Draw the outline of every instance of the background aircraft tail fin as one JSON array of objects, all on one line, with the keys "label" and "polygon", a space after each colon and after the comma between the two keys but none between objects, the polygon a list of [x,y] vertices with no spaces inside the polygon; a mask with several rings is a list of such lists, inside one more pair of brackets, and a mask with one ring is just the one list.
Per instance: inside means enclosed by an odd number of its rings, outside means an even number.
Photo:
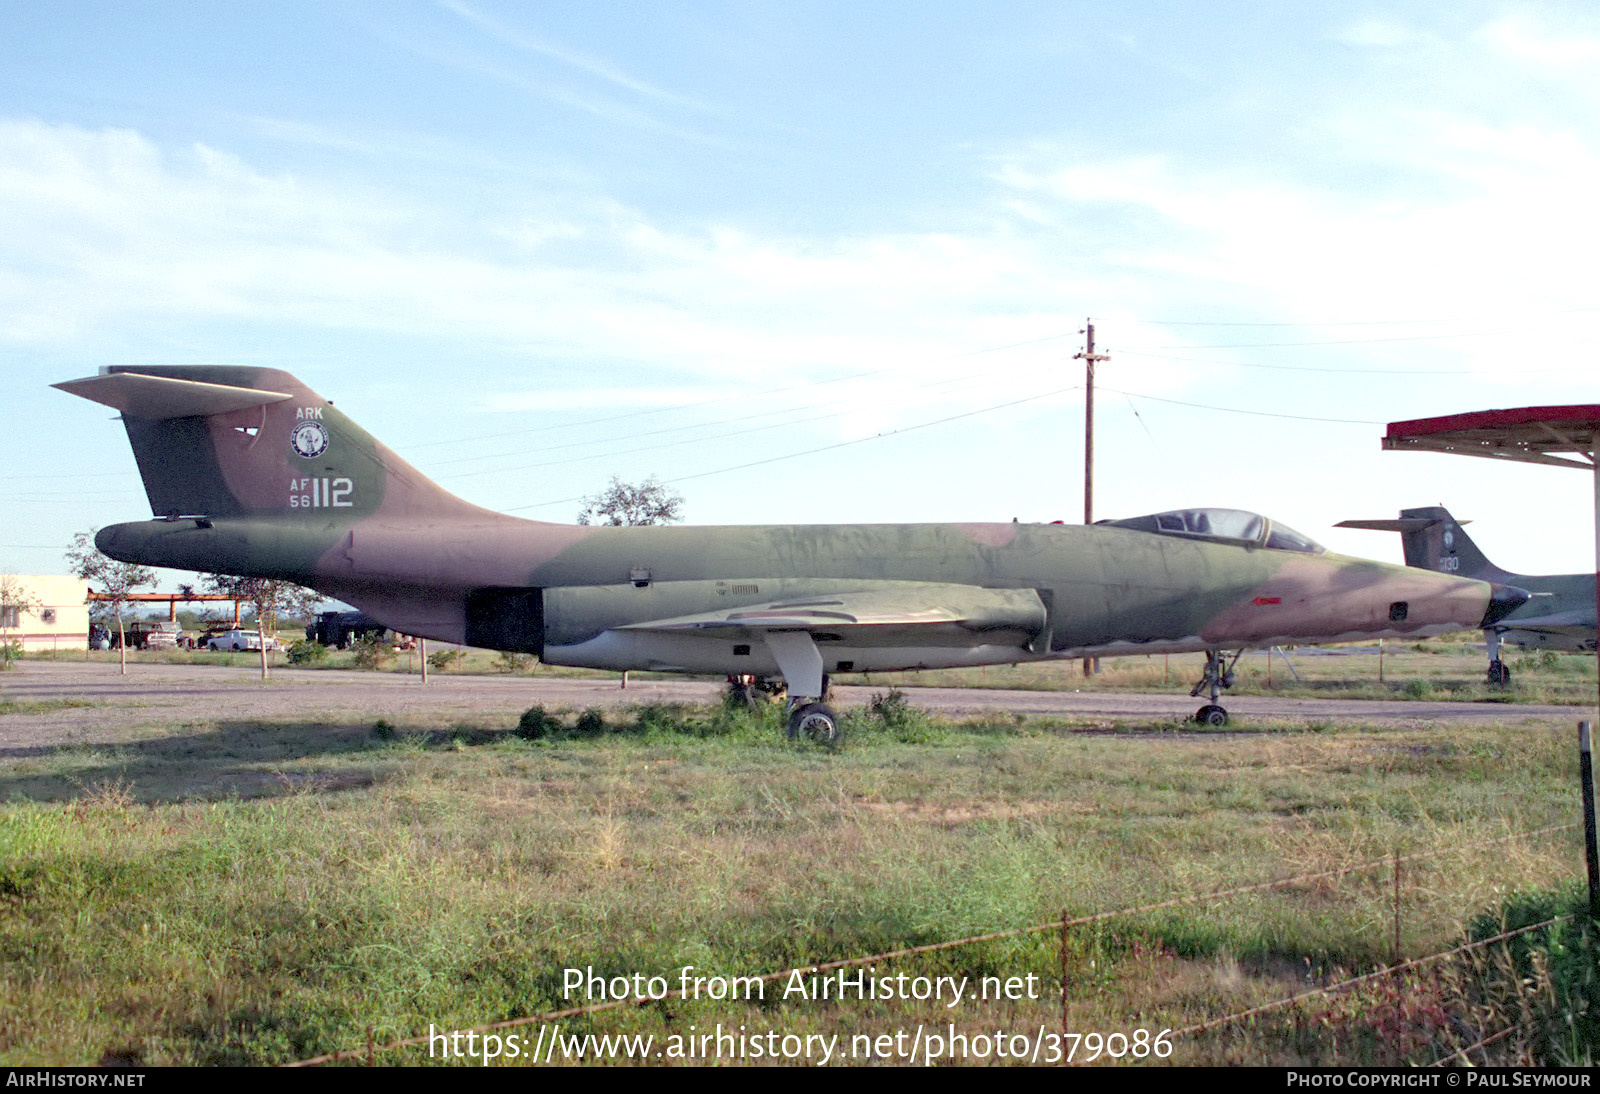
[{"label": "background aircraft tail fin", "polygon": [[94,376],[53,386],[120,411],[155,516],[160,517],[218,517],[277,514],[326,518],[384,513],[423,516],[458,510],[479,510],[437,486],[289,373],[271,369],[237,366],[113,366]]},{"label": "background aircraft tail fin", "polygon": [[1512,576],[1489,561],[1462,528],[1463,522],[1457,521],[1443,506],[1403,509],[1399,520],[1353,520],[1341,522],[1338,526],[1401,532],[1405,563],[1409,566],[1481,580],[1502,580]]}]

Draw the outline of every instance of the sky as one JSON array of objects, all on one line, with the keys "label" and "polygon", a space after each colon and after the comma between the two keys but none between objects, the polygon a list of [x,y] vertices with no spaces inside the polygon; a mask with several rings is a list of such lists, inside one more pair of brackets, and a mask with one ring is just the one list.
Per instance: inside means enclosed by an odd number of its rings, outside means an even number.
[{"label": "sky", "polygon": [[124,434],[107,410],[48,387],[112,364],[229,363],[288,369],[445,487],[480,506],[566,523],[613,477],[669,483],[692,524],[1082,520],[1085,325],[1097,328],[1095,518],[1209,504],[1264,512],[1340,552],[1399,562],[1398,536],[1332,528],[1336,522],[1443,503],[1500,567],[1533,574],[1594,568],[1592,478],[1565,470],[1379,449],[1386,422],[1496,407],[1597,402],[1595,324],[1600,318],[1600,10],[1587,3],[808,3],[294,2],[252,5],[0,1],[0,399],[8,442],[0,469],[0,572],[59,573],[74,532],[150,515]]}]

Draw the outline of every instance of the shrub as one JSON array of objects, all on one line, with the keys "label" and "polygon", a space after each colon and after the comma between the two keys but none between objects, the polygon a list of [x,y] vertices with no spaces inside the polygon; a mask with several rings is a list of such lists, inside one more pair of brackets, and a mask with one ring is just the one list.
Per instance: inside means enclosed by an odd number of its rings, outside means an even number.
[{"label": "shrub", "polygon": [[525,671],[533,664],[534,657],[530,654],[507,651],[500,651],[496,658],[496,667],[500,672],[513,674]]},{"label": "shrub", "polygon": [[886,694],[874,694],[868,704],[868,715],[880,721],[883,727],[896,740],[907,743],[924,743],[939,736],[933,721],[925,712],[914,707],[901,690],[895,687]]},{"label": "shrub", "polygon": [[14,662],[21,659],[23,650],[19,640],[0,643],[0,671],[11,670],[14,666]]},{"label": "shrub", "polygon": [[460,662],[465,654],[459,649],[441,649],[428,654],[427,661],[430,667],[437,671],[446,671]]},{"label": "shrub", "polygon": [[313,639],[299,639],[292,642],[285,651],[288,663],[298,665],[314,665],[326,662],[329,657],[329,650]]},{"label": "shrub", "polygon": [[560,719],[546,713],[543,707],[535,705],[524,711],[514,732],[517,737],[527,740],[541,739],[563,731],[564,726]]},{"label": "shrub", "polygon": [[887,694],[875,693],[870,700],[868,706],[870,713],[883,721],[886,727],[894,728],[907,722],[914,713],[906,696],[899,688],[893,688]]},{"label": "shrub", "polygon": [[355,667],[366,670],[377,670],[386,666],[394,657],[394,650],[383,636],[370,634],[359,637],[354,644],[355,655],[354,660]]},{"label": "shrub", "polygon": [[605,732],[607,727],[603,711],[591,707],[583,711],[576,720],[573,731],[581,735],[599,735]]}]

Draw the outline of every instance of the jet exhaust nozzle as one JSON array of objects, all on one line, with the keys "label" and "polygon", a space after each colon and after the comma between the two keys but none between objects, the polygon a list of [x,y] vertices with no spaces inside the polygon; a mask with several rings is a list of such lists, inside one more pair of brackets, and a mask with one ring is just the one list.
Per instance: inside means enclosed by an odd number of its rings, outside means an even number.
[{"label": "jet exhaust nozzle", "polygon": [[1488,607],[1479,626],[1486,629],[1492,626],[1528,601],[1532,597],[1528,591],[1514,586],[1498,583],[1490,583],[1491,593]]}]

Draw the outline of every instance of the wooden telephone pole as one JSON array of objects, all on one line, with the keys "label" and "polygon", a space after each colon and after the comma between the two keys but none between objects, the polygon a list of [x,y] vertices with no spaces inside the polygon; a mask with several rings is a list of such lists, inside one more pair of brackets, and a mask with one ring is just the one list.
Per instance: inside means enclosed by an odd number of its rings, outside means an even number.
[{"label": "wooden telephone pole", "polygon": [[[1109,354],[1095,353],[1094,338],[1095,332],[1092,320],[1086,319],[1086,328],[1083,332],[1086,337],[1085,349],[1074,355],[1074,359],[1080,359],[1085,362],[1086,374],[1084,492],[1084,525],[1093,523],[1094,414],[1094,380],[1096,363],[1109,359]],[[1098,671],[1098,658],[1083,658],[1083,668],[1085,677]]]},{"label": "wooden telephone pole", "polygon": [[1085,455],[1084,474],[1084,524],[1093,523],[1094,414],[1094,380],[1096,363],[1109,359],[1109,354],[1097,354],[1094,347],[1095,329],[1092,321],[1086,320],[1086,328],[1083,332],[1086,336],[1086,349],[1074,355],[1074,359],[1085,360],[1086,376]]}]

